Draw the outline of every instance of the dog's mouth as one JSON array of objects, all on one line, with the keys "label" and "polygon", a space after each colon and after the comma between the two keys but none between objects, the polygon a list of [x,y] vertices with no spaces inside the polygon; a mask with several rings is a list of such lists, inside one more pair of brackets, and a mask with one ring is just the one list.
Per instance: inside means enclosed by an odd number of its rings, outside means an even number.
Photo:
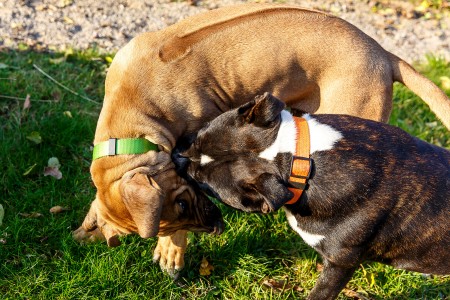
[{"label": "dog's mouth", "polygon": [[225,225],[224,225],[223,221],[216,221],[213,226],[207,227],[199,227],[191,229],[191,231],[196,232],[201,232],[208,233],[212,235],[219,235],[223,233]]}]

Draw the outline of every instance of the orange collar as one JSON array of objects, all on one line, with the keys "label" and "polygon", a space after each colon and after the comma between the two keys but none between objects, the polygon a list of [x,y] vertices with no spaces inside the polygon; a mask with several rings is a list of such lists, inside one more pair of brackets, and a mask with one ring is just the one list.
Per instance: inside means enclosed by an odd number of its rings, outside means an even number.
[{"label": "orange collar", "polygon": [[292,187],[287,188],[295,194],[292,199],[284,204],[293,204],[297,202],[300,198],[306,186],[307,181],[309,178],[311,170],[310,147],[310,139],[309,128],[307,122],[304,118],[293,117],[296,125],[297,131],[297,138],[296,151],[292,158],[290,175],[289,182]]}]

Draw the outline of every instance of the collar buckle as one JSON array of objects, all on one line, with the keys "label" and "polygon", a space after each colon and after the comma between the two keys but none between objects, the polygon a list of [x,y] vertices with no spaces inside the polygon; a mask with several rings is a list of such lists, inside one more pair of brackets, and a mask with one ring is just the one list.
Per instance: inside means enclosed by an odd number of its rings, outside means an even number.
[{"label": "collar buckle", "polygon": [[108,141],[108,156],[112,156],[117,154],[116,149],[117,151],[117,139],[115,138],[110,138]]},{"label": "collar buckle", "polygon": [[[290,177],[293,177],[302,179],[306,179],[306,180],[310,178],[311,172],[312,159],[308,157],[304,157],[300,156],[292,155],[290,173]],[[307,171],[308,173],[305,175],[301,175],[293,173],[293,168],[295,161],[296,160],[300,160],[309,162],[308,163],[309,167]]]},{"label": "collar buckle", "polygon": [[[307,185],[307,181],[310,179],[312,167],[312,160],[311,158],[293,155],[292,157],[291,164],[289,183],[291,187],[296,189],[305,190]],[[299,160],[295,167],[295,171],[293,171],[295,162],[297,160]]]}]

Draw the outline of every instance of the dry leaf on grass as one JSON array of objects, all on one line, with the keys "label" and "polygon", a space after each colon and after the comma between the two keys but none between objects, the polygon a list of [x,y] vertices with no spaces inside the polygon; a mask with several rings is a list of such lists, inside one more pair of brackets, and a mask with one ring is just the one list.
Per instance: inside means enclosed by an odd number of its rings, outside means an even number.
[{"label": "dry leaf on grass", "polygon": [[49,209],[50,213],[55,214],[62,213],[62,212],[70,210],[70,208],[61,206],[55,206]]},{"label": "dry leaf on grass", "polygon": [[51,176],[57,179],[61,179],[62,178],[62,174],[59,170],[58,168],[49,167],[45,167],[44,170],[44,176]]},{"label": "dry leaf on grass", "polygon": [[31,166],[27,168],[27,169],[23,174],[23,176],[27,176],[28,175],[33,171],[37,164],[36,163]]},{"label": "dry leaf on grass", "polygon": [[19,213],[20,216],[27,218],[38,218],[43,216],[42,214],[37,212],[32,212],[34,213]]},{"label": "dry leaf on grass", "polygon": [[287,280],[280,280],[268,278],[267,278],[263,280],[262,285],[266,287],[268,287],[276,291],[283,292],[281,291],[289,290],[293,290],[299,292],[303,291],[303,288],[300,287],[296,285],[289,284],[288,285]]},{"label": "dry leaf on grass", "polygon": [[64,117],[65,116],[69,118],[73,118],[73,117],[70,111],[64,111],[63,115],[64,113]]},{"label": "dry leaf on grass", "polygon": [[360,293],[357,292],[346,288],[343,290],[344,295],[350,298],[356,299],[367,300],[371,300],[371,298],[365,296]]},{"label": "dry leaf on grass", "polygon": [[214,270],[214,266],[213,266],[207,261],[205,257],[203,257],[199,270],[200,275],[207,276],[211,275],[212,271]]},{"label": "dry leaf on grass", "polygon": [[23,108],[24,110],[29,109],[31,105],[30,96],[28,93],[26,96],[25,102],[24,100]]},{"label": "dry leaf on grass", "polygon": [[57,179],[61,179],[62,178],[62,174],[59,168],[61,166],[58,159],[55,157],[53,157],[48,160],[48,166],[44,168],[44,176],[51,176]]},{"label": "dry leaf on grass", "polygon": [[29,140],[35,143],[36,144],[40,144],[42,141],[42,137],[41,137],[39,132],[35,131],[31,132],[28,136],[25,137]]}]

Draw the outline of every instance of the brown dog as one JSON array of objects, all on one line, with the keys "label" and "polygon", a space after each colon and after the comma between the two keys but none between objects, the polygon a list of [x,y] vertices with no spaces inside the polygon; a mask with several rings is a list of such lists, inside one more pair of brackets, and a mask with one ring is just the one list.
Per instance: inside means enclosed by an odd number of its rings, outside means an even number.
[{"label": "brown dog", "polygon": [[[91,167],[92,178],[97,188],[97,196],[90,214],[97,222],[84,222],[78,233],[84,238],[89,230],[94,230],[96,224],[104,223],[103,232],[109,240],[117,234],[136,232],[145,237],[170,234],[176,229],[190,229],[189,224],[181,222],[170,231],[165,229],[177,220],[178,202],[177,197],[182,190],[183,198],[190,207],[196,205],[196,197],[190,187],[176,175],[170,162],[169,154],[178,138],[183,134],[197,131],[203,124],[229,109],[240,105],[248,96],[268,91],[281,98],[291,107],[305,112],[349,114],[380,121],[387,121],[391,111],[393,81],[400,81],[422,98],[446,125],[450,127],[450,101],[440,89],[405,62],[382,48],[378,43],[344,20],[321,12],[277,4],[244,4],[211,11],[184,20],[159,32],[145,33],[135,38],[117,53],[106,77],[104,104],[98,121],[94,144],[104,143],[111,138],[141,138],[158,145],[161,152],[150,151],[145,154],[107,156],[94,160]],[[169,271],[183,264],[170,248],[171,243],[162,243],[170,246],[158,246],[155,259],[168,255],[160,264]],[[185,231],[180,232],[177,241],[185,235]]]}]

